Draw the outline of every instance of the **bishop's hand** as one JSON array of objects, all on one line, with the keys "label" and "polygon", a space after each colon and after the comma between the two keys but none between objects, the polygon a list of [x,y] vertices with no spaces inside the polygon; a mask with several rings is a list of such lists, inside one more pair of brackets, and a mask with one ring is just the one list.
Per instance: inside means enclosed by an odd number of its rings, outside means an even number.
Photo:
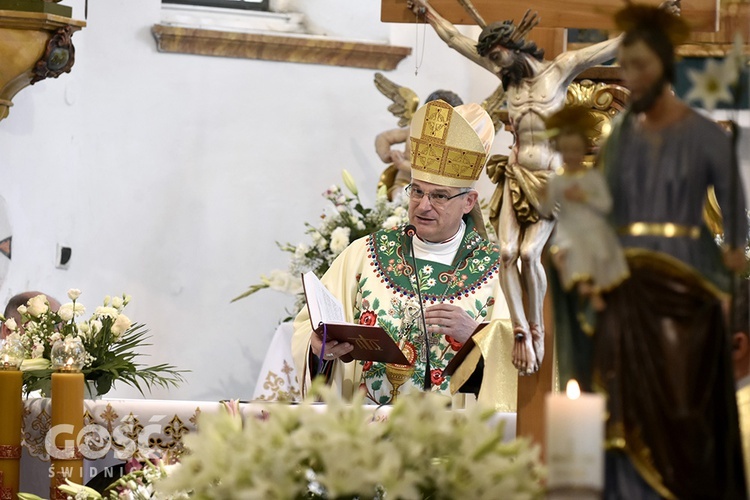
[{"label": "bishop's hand", "polygon": [[425,309],[425,321],[427,324],[428,332],[449,336],[462,344],[468,340],[476,329],[478,324],[466,311],[459,307],[454,305],[442,303],[431,306]]}]

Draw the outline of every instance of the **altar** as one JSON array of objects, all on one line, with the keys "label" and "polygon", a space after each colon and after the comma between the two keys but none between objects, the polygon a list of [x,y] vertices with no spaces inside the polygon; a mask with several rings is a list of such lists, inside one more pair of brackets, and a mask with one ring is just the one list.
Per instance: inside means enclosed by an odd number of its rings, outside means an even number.
[{"label": "altar", "polygon": [[[84,428],[78,436],[71,437],[80,448],[84,457],[84,480],[87,481],[98,474],[108,474],[106,468],[126,462],[135,454],[140,457],[162,457],[169,453],[179,455],[184,449],[184,437],[197,431],[197,426],[201,413],[216,413],[222,409],[222,402],[118,399],[84,400]],[[46,498],[49,493],[49,453],[55,446],[45,439],[50,431],[51,411],[51,398],[31,398],[24,401],[23,418],[23,446],[21,469],[20,491],[37,494]],[[257,401],[239,404],[242,419],[273,417],[274,408],[287,403]],[[512,413],[498,413],[490,420],[492,424],[504,423],[504,441],[515,439],[516,415]],[[391,406],[377,407],[372,405],[372,421],[382,421],[388,418]],[[325,405],[315,405],[325,412]]]}]

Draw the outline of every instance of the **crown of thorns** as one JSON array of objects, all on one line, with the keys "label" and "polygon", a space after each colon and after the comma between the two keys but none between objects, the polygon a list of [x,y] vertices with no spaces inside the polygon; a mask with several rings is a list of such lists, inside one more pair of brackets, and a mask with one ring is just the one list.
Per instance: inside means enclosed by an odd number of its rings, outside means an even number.
[{"label": "crown of thorns", "polygon": [[478,42],[477,49],[478,53],[482,56],[486,55],[492,47],[500,43],[505,46],[512,48],[521,48],[525,43],[525,38],[533,28],[539,24],[540,18],[537,13],[527,9],[520,23],[516,26],[512,20],[492,23],[483,29]]}]

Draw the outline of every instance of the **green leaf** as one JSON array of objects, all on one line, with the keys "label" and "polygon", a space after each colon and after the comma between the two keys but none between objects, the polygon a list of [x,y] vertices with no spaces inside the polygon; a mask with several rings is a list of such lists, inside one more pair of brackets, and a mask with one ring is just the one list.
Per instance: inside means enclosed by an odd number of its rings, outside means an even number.
[{"label": "green leaf", "polygon": [[380,389],[382,385],[382,380],[376,380],[372,382],[371,386],[373,390],[380,390]]}]

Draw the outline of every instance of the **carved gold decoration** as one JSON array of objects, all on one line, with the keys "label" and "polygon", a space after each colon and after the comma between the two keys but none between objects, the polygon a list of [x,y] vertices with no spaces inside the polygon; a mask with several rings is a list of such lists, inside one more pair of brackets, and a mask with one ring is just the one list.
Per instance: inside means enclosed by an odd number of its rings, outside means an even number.
[{"label": "carved gold decoration", "polygon": [[[68,63],[72,66],[72,59],[62,62],[64,54],[59,49],[64,43],[63,38],[68,37],[85,26],[85,22],[47,13],[0,10],[0,72],[0,120],[8,116],[12,100],[19,91],[31,84],[33,79],[42,75],[35,75],[34,70],[41,59],[45,60],[44,76],[51,76],[60,69],[64,71]],[[50,41],[59,30],[64,30],[57,42],[58,50],[53,47],[48,57],[44,57]]]},{"label": "carved gold decoration", "polygon": [[156,41],[157,49],[161,52],[168,52],[267,60],[387,70],[394,70],[399,62],[411,53],[411,48],[361,42],[332,40],[323,37],[307,36],[293,36],[258,34],[175,27],[157,24],[152,27],[152,33]]},{"label": "carved gold decoration", "polygon": [[568,87],[566,98],[566,106],[582,106],[589,108],[590,112],[598,121],[595,129],[598,135],[589,141],[589,153],[593,153],[606,139],[610,132],[612,119],[625,109],[626,103],[629,93],[627,89],[619,85],[610,83],[597,82],[587,79],[572,83]]}]

